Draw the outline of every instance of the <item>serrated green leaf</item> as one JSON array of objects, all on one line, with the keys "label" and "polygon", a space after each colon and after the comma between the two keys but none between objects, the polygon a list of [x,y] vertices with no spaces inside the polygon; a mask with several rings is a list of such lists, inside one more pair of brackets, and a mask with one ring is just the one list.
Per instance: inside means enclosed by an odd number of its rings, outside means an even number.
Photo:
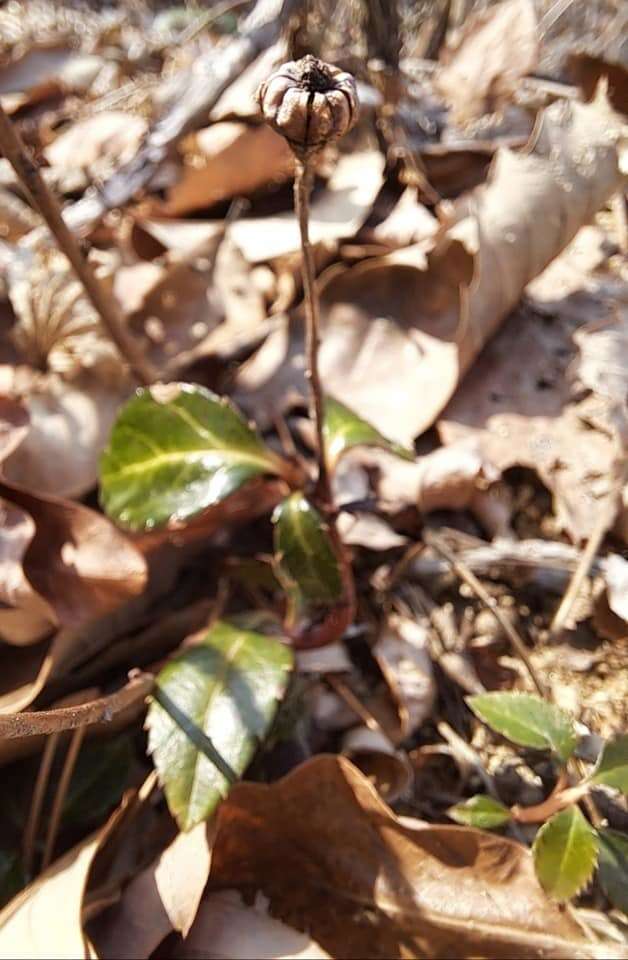
[{"label": "serrated green leaf", "polygon": [[598,856],[598,838],[595,831],[575,804],[556,814],[540,828],[536,836],[532,849],[536,873],[540,883],[549,896],[560,902],[566,901],[577,895],[589,882],[594,872]]},{"label": "serrated green leaf", "polygon": [[216,395],[203,387],[180,383],[139,390],[120,412],[113,427],[109,443],[101,458],[101,503],[106,513],[121,526],[134,531],[149,530],[186,521],[210,507],[219,504],[255,476],[282,473],[282,461],[266,447],[237,410],[227,399]]},{"label": "serrated green leaf", "polygon": [[323,429],[326,457],[331,469],[346,451],[358,445],[382,448],[395,455],[407,460],[415,461],[415,453],[388,439],[374,427],[349,408],[333,397],[326,396],[325,400]]},{"label": "serrated green leaf", "polygon": [[511,818],[510,810],[503,804],[488,795],[477,795],[464,802],[455,805],[448,810],[449,816],[459,824],[467,825],[482,829],[493,829],[501,826],[508,822]]},{"label": "serrated green leaf", "polygon": [[493,729],[519,745],[536,749],[552,749],[563,762],[571,756],[578,742],[572,719],[567,713],[540,698],[530,694],[494,692],[467,697],[467,703],[476,715]]},{"label": "serrated green leaf", "polygon": [[623,734],[604,744],[601,755],[591,777],[591,782],[613,787],[625,794],[628,795],[628,734]]},{"label": "serrated green leaf", "polygon": [[609,829],[601,829],[598,834],[600,843],[599,850],[599,881],[605,893],[613,905],[628,916],[628,835]]},{"label": "serrated green leaf", "polygon": [[[216,806],[229,790],[232,773],[239,777],[250,762],[258,743],[266,734],[274,716],[278,701],[284,693],[292,663],[292,651],[275,638],[219,621],[208,632],[199,645],[191,647],[164,667],[157,678],[156,698],[148,710],[149,749],[163,785],[169,808],[182,830],[188,830],[211,815]],[[215,763],[206,754],[214,756]]]},{"label": "serrated green leaf", "polygon": [[342,580],[339,562],[332,546],[326,526],[317,510],[313,507],[302,493],[296,492],[277,506],[273,518],[275,529],[275,551],[277,562],[277,573],[296,610],[301,611],[332,606],[339,601],[342,595]]}]

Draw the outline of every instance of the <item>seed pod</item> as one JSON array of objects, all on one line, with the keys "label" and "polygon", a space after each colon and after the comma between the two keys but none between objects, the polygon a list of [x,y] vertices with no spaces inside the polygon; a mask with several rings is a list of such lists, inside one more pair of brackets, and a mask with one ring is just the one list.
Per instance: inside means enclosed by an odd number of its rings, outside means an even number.
[{"label": "seed pod", "polygon": [[328,142],[338,139],[350,130],[357,120],[359,105],[355,82],[351,75],[308,54],[299,61],[290,61],[278,68],[257,90],[257,99],[265,119],[277,132],[284,136],[296,154],[302,158],[318,151]]}]

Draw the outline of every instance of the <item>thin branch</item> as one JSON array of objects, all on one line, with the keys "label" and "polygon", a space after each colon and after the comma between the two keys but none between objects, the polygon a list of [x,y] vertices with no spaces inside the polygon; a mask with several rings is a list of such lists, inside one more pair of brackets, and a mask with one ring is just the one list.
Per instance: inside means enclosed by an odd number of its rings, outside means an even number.
[{"label": "thin branch", "polygon": [[59,741],[60,734],[54,733],[46,741],[35,784],[22,843],[24,873],[28,880],[32,875],[36,834],[40,820],[46,791],[56,751]]},{"label": "thin branch", "polygon": [[530,659],[528,651],[524,641],[512,624],[495,603],[481,583],[462,561],[460,561],[439,536],[431,531],[426,531],[423,539],[446,559],[456,573],[473,591],[493,615],[506,634],[513,648],[523,663],[534,686],[541,697],[547,698],[547,693],[544,685],[540,679],[535,668]]},{"label": "thin branch", "polygon": [[54,850],[63,811],[63,807],[71,780],[86,731],[86,727],[80,727],[74,731],[71,738],[51,812],[42,861],[42,871],[45,871],[52,861]]},{"label": "thin branch", "polygon": [[157,379],[157,374],[146,359],[139,345],[128,332],[114,298],[104,290],[93,269],[83,253],[76,238],[66,224],[57,201],[35,164],[28,154],[18,134],[4,110],[0,104],[0,151],[8,160],[58,244],[61,251],[66,255],[92,304],[99,315],[104,328],[139,381],[147,385]]},{"label": "thin branch", "polygon": [[150,693],[154,684],[154,678],[146,673],[131,679],[124,687],[112,694],[77,706],[64,707],[56,709],[0,716],[0,739],[11,739],[41,735],[48,735],[111,720],[114,716]]},{"label": "thin branch", "polygon": [[324,421],[324,409],[323,394],[318,365],[318,353],[320,338],[320,325],[318,296],[315,286],[315,268],[309,236],[309,200],[312,183],[312,171],[308,159],[297,159],[294,187],[295,208],[301,235],[303,277],[306,324],[306,373],[310,387],[310,413],[315,429],[316,456],[318,465],[317,493],[321,503],[326,506],[331,505],[331,493],[326,459],[323,429]]},{"label": "thin branch", "polygon": [[604,505],[599,515],[595,526],[580,558],[571,580],[551,623],[550,634],[554,638],[562,632],[577,598],[598,552],[604,537],[614,518],[617,507],[617,497],[613,494]]}]

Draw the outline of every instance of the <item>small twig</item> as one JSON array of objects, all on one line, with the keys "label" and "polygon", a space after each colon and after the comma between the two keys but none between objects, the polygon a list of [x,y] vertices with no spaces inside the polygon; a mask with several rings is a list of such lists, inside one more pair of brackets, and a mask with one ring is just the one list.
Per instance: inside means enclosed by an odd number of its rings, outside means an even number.
[{"label": "small twig", "polygon": [[42,872],[51,864],[63,810],[63,806],[86,731],[85,726],[74,729],[65,760],[59,784],[51,812],[42,861]]},{"label": "small twig", "polygon": [[534,686],[541,697],[547,698],[547,693],[544,685],[540,679],[534,666],[531,661],[525,643],[510,621],[505,616],[478,579],[468,568],[433,531],[426,531],[424,535],[425,542],[436,550],[446,559],[456,573],[474,592],[496,619],[506,634],[513,648],[523,663]]},{"label": "small twig", "polygon": [[154,684],[154,678],[146,673],[140,676],[132,678],[124,687],[112,694],[80,705],[55,709],[0,716],[0,739],[11,739],[31,736],[52,734],[91,725],[103,721],[108,721],[127,707],[148,695]]},{"label": "small twig", "polygon": [[318,365],[318,353],[320,338],[320,327],[318,295],[315,286],[315,268],[309,236],[309,202],[313,175],[309,159],[296,159],[296,167],[294,187],[295,208],[299,224],[302,249],[302,266],[305,301],[306,329],[306,374],[310,387],[310,414],[315,427],[316,453],[318,468],[317,493],[321,503],[328,506],[331,502],[331,493],[326,460],[323,430],[324,424],[324,409],[323,394]]},{"label": "small twig", "polygon": [[604,537],[611,524],[616,511],[616,496],[610,496],[599,515],[597,521],[585,548],[582,553],[571,580],[551,623],[550,634],[554,638],[562,632],[575,602],[594,561]]},{"label": "small twig", "polygon": [[40,820],[46,791],[56,751],[59,741],[60,734],[54,733],[46,741],[37,776],[22,842],[24,872],[27,879],[31,879],[33,867],[35,840]]},{"label": "small twig", "polygon": [[92,266],[83,254],[76,238],[65,223],[58,203],[35,164],[29,156],[18,134],[4,110],[0,104],[0,151],[9,161],[19,179],[56,240],[60,249],[70,262],[88,297],[100,317],[103,326],[139,381],[147,385],[157,379],[157,373],[147,361],[139,345],[127,331],[114,298],[104,290],[95,274]]},{"label": "small twig", "polygon": [[363,722],[368,729],[383,734],[386,739],[391,740],[374,715],[367,709],[344,682],[334,675],[327,672],[324,676],[325,680],[349,707]]}]

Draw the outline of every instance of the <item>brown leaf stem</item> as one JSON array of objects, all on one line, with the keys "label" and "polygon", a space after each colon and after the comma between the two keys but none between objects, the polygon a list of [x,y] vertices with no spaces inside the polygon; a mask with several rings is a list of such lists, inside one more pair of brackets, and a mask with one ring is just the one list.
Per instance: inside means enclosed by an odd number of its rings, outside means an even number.
[{"label": "brown leaf stem", "polygon": [[83,726],[78,728],[73,731],[61,774],[60,780],[51,811],[42,860],[42,871],[46,870],[52,861],[56,842],[63,812],[63,807],[71,780],[87,728]]},{"label": "brown leaf stem", "polygon": [[159,378],[144,356],[139,345],[127,331],[122,317],[113,297],[105,292],[92,267],[82,252],[78,241],[65,222],[58,203],[24,146],[10,119],[0,104],[0,151],[8,160],[57,242],[58,246],[70,262],[90,301],[99,315],[103,326],[138,380],[145,385]]}]

